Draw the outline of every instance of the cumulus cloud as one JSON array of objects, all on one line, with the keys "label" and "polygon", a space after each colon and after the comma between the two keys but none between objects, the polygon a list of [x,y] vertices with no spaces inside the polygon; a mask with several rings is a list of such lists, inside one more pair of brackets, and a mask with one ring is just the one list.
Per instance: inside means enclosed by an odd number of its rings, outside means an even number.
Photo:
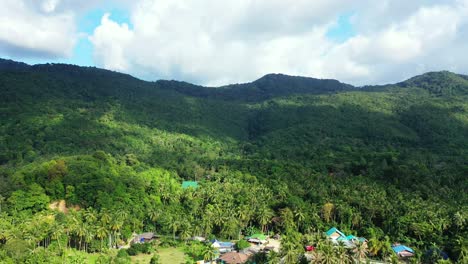
[{"label": "cumulus cloud", "polygon": [[[464,68],[456,66],[466,65],[467,55],[459,50],[455,51],[454,48],[459,46],[466,42],[466,34],[468,30],[468,8],[467,1],[457,1],[449,5],[439,5],[421,6],[402,20],[389,22],[386,26],[381,29],[358,35],[350,39],[341,45],[333,48],[329,59],[337,60],[341,59],[351,61],[368,71],[362,71],[362,75],[349,76],[348,80],[360,83],[371,81],[379,83],[383,82],[396,81],[427,71],[435,70],[456,69],[460,70]],[[455,54],[459,59],[453,59]],[[447,58],[453,58],[449,62]]]},{"label": "cumulus cloud", "polygon": [[[103,0],[2,0],[0,11],[0,54],[19,59],[30,58],[39,58],[49,60],[54,60],[71,56],[74,48],[79,38],[86,36],[86,32],[78,32],[78,25],[79,18],[91,10],[98,8],[103,8],[108,2]],[[125,7],[129,4],[131,0],[115,0],[111,2],[113,6]]]},{"label": "cumulus cloud", "polygon": [[[425,71],[446,69],[466,73],[468,62],[465,43],[468,38],[468,0],[412,0],[353,1],[341,0],[297,0],[293,1],[275,0],[196,0],[118,0],[116,5],[127,8],[131,19],[126,23],[119,23],[113,20],[112,14],[106,13],[88,39],[94,47],[93,56],[97,66],[130,73],[142,78],[152,80],[161,78],[185,80],[201,84],[212,85],[250,81],[270,72],[338,79],[355,84],[394,82]],[[109,5],[103,0],[3,0],[0,12],[0,51],[14,57],[36,56],[53,59],[70,55],[80,35],[77,29],[78,17],[91,10]],[[329,37],[329,31],[341,25],[340,17],[349,17],[354,34],[346,39]]]},{"label": "cumulus cloud", "polygon": [[39,1],[17,0],[3,0],[0,12],[0,51],[8,54],[14,57],[26,57],[30,56],[43,57],[61,57],[70,55],[77,38],[76,32],[75,17],[72,12],[64,10],[56,12],[60,4],[60,0],[43,0]]},{"label": "cumulus cloud", "polygon": [[[461,37],[468,29],[466,24],[468,19],[467,0],[446,2],[414,0],[409,3],[403,0],[361,1],[357,4],[342,0],[322,1],[311,1],[303,0],[291,2],[278,0],[240,1],[225,1],[203,0],[196,1],[168,0],[142,0],[131,7],[131,26],[114,22],[106,14],[91,38],[95,48],[95,58],[98,64],[110,69],[123,70],[148,79],[164,78],[185,80],[203,84],[220,84],[249,81],[267,73],[274,72],[330,78],[336,78],[356,84],[389,82],[428,70],[461,68],[467,61],[449,55],[451,48],[461,49],[461,44],[466,38]],[[341,43],[327,38],[327,31],[337,23],[338,17],[345,13],[353,13],[351,22],[357,34]],[[438,59],[442,55],[450,59]]]},{"label": "cumulus cloud", "polygon": [[25,0],[3,0],[0,12],[0,51],[15,57],[26,57],[30,56],[43,57],[60,57],[70,55],[77,38],[75,29],[76,27],[73,13],[65,11],[63,12],[55,12],[56,8],[59,4],[58,0],[29,1]]},{"label": "cumulus cloud", "polygon": [[133,38],[133,32],[129,29],[127,24],[120,25],[117,23],[109,19],[110,14],[106,13],[101,20],[101,26],[95,29],[94,35],[90,37],[90,40],[93,44],[95,48],[95,58],[102,63],[105,68],[121,71],[129,71],[129,64],[125,55],[125,48],[128,48],[128,44]]}]

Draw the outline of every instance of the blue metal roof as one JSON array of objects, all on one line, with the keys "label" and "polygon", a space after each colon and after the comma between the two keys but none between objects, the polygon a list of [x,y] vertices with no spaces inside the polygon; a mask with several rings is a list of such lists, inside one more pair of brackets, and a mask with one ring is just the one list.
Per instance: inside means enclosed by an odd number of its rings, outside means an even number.
[{"label": "blue metal roof", "polygon": [[234,244],[230,242],[218,242],[221,248],[222,247],[232,247]]},{"label": "blue metal roof", "polygon": [[329,236],[336,232],[341,236],[344,237],[346,237],[345,234],[340,231],[335,227],[333,227],[327,231],[326,234],[328,236]]},{"label": "blue metal roof", "polygon": [[413,253],[414,253],[414,250],[406,246],[402,245],[398,245],[396,246],[392,246],[392,248],[394,251],[394,252],[398,253],[403,251],[407,251]]},{"label": "blue metal roof", "polygon": [[217,242],[220,246],[220,247],[224,248],[233,247],[234,245],[234,243],[230,242],[223,242],[216,239],[212,239],[210,242],[214,243]]}]

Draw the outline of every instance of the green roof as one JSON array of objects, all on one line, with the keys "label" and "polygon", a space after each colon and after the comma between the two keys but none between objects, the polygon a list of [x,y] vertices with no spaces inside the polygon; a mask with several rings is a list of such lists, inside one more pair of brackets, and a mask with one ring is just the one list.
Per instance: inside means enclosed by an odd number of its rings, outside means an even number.
[{"label": "green roof", "polygon": [[255,239],[262,240],[266,240],[267,237],[263,234],[257,233],[258,234],[254,234],[247,238],[250,239]]},{"label": "green roof", "polygon": [[333,227],[327,231],[326,234],[328,236],[332,235],[333,233],[337,232],[340,236],[345,238],[346,236],[345,234],[340,231],[335,227]]},{"label": "green roof", "polygon": [[190,188],[188,187],[197,188],[198,186],[198,182],[194,181],[184,181],[182,184],[182,188],[185,189]]}]

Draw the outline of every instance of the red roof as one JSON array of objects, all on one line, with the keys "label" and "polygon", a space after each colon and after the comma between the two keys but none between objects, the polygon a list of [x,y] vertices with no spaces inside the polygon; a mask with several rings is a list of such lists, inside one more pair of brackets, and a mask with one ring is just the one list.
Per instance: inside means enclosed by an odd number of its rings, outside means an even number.
[{"label": "red roof", "polygon": [[223,254],[220,258],[220,260],[222,260],[228,264],[240,264],[245,263],[248,259],[249,258],[248,255],[242,253],[234,252],[228,252],[230,253]]}]

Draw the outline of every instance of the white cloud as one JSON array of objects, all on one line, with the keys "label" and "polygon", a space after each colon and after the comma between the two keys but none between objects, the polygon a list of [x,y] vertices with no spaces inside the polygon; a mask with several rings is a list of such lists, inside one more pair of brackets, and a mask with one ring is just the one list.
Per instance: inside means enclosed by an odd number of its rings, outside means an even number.
[{"label": "white cloud", "polygon": [[[313,59],[323,53],[330,44],[325,35],[327,25],[333,22],[337,14],[344,10],[344,5],[340,6],[340,1],[296,1],[292,4],[285,1],[217,1],[209,0],[193,1],[163,0],[157,1],[143,0],[134,6],[131,16],[132,36],[124,41],[118,41],[121,31],[116,29],[116,24],[105,21],[96,29],[92,39],[93,43],[107,43],[108,45],[95,45],[95,55],[100,65],[117,70],[122,64],[122,58],[126,60],[125,65],[131,72],[149,79],[164,78],[182,79],[207,84],[222,84],[228,82],[248,81],[272,71],[296,74],[312,74],[316,63]],[[104,40],[102,32],[107,32],[108,41]],[[111,62],[112,58],[119,58],[114,66]]]},{"label": "white cloud", "polygon": [[[99,65],[112,69],[124,70],[146,79],[169,78],[186,80],[204,84],[221,84],[250,81],[266,73],[273,72],[339,79],[357,84],[389,82],[426,70],[438,69],[442,67],[460,69],[465,62],[442,51],[461,46],[460,35],[468,30],[466,25],[468,18],[466,0],[445,2],[416,0],[409,3],[403,0],[365,1],[351,4],[347,1],[286,1],[278,0],[248,1],[225,1],[203,0],[196,1],[168,0],[141,0],[131,8],[131,27],[120,25],[105,17],[91,38],[95,46],[95,57]],[[352,22],[357,34],[343,43],[337,43],[327,38],[327,30],[335,24],[339,16],[345,13],[353,13]],[[450,59],[435,59],[442,54]]]},{"label": "white cloud", "polygon": [[73,13],[69,11],[55,12],[60,0],[51,0],[35,1],[31,3],[27,0],[2,0],[2,8],[0,8],[0,50],[15,57],[16,56],[25,57],[29,56],[56,57],[61,57],[70,55],[77,38],[76,33],[75,17]]},{"label": "white cloud", "polygon": [[133,32],[129,29],[127,24],[120,25],[108,18],[110,14],[106,13],[101,20],[101,25],[95,29],[93,36],[89,37],[90,41],[94,44],[95,52],[94,56],[96,60],[100,61],[105,68],[120,71],[129,71],[129,64],[125,55],[125,49],[128,48],[128,44],[133,38]]},{"label": "white cloud", "polygon": [[[344,59],[352,61],[362,68],[368,68],[367,75],[364,70],[362,76],[350,76],[349,80],[360,84],[371,82],[394,82],[426,71],[459,68],[455,66],[466,65],[467,56],[462,52],[453,50],[453,48],[461,45],[466,42],[466,34],[468,30],[468,11],[466,2],[457,1],[450,5],[433,5],[426,7],[422,6],[400,21],[391,22],[380,30],[359,35],[334,48],[331,53],[335,60]],[[448,62],[445,58],[455,55],[459,57]]]},{"label": "white cloud", "polygon": [[[393,82],[425,71],[446,69],[465,72],[468,67],[468,57],[465,43],[468,38],[468,0],[412,0],[353,1],[341,0],[297,0],[293,1],[275,0],[135,0],[118,0],[110,5],[104,0],[3,0],[0,12],[0,52],[15,57],[37,56],[52,59],[70,56],[77,39],[86,35],[77,31],[77,18],[95,8],[127,7],[130,17],[129,24],[118,24],[107,14],[102,17],[100,24],[88,38],[94,47],[94,58],[97,66],[131,73],[139,77],[152,80],[160,78],[177,79],[212,85],[250,81],[270,72],[338,79],[355,84]],[[350,18],[355,35],[341,43],[327,37],[327,31],[337,26],[338,18],[343,15]]]}]

